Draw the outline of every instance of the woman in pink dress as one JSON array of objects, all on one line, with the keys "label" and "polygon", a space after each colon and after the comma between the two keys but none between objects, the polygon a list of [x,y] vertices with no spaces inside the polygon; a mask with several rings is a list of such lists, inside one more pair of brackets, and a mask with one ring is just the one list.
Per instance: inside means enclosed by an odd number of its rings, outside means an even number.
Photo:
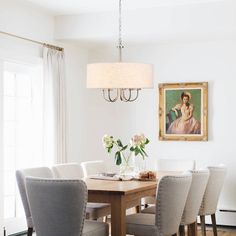
[{"label": "woman in pink dress", "polygon": [[174,107],[172,109],[176,114],[177,117],[178,115],[178,110],[180,110],[181,116],[171,123],[167,131],[167,134],[201,134],[201,126],[200,122],[193,117],[194,108],[193,104],[188,103],[191,99],[191,94],[188,92],[183,92],[181,95],[182,104],[178,104]]}]

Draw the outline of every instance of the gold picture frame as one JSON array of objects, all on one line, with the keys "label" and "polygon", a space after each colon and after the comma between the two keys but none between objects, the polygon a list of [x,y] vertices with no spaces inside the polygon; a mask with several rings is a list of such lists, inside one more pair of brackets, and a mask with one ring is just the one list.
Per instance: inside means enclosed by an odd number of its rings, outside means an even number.
[{"label": "gold picture frame", "polygon": [[208,141],[208,82],[202,82],[200,83],[165,83],[159,84],[159,140],[194,141]]}]

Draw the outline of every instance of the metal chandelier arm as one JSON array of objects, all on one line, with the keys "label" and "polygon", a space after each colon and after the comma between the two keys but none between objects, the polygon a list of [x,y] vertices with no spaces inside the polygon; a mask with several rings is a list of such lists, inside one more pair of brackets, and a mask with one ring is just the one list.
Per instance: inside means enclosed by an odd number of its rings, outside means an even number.
[{"label": "metal chandelier arm", "polygon": [[[132,102],[136,100],[137,100],[139,93],[139,91],[142,89],[137,88],[139,89],[121,89],[120,94],[120,100],[126,102]],[[132,97],[132,91],[136,91],[136,93],[135,97]],[[125,91],[129,91],[129,94],[127,98],[126,95]]]},{"label": "metal chandelier arm", "polygon": [[109,102],[115,102],[119,97],[119,91],[120,90],[116,89],[116,96],[112,98],[111,93],[111,91],[114,89],[102,89],[102,94],[104,99]]}]

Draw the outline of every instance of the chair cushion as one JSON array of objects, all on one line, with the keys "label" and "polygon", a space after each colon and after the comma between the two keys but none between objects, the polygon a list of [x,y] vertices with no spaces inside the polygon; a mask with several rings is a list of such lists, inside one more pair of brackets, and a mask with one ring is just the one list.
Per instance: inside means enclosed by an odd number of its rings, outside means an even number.
[{"label": "chair cushion", "polygon": [[149,235],[147,236],[157,235],[157,227],[155,224],[155,215],[153,214],[147,214],[137,213],[139,214],[135,214],[126,216],[126,232],[127,234],[136,235]]},{"label": "chair cushion", "polygon": [[109,236],[109,225],[106,223],[94,221],[85,220],[83,230],[82,236]]},{"label": "chair cushion", "polygon": [[146,208],[141,211],[141,213],[155,214],[156,212],[156,206],[152,206],[147,208]]}]

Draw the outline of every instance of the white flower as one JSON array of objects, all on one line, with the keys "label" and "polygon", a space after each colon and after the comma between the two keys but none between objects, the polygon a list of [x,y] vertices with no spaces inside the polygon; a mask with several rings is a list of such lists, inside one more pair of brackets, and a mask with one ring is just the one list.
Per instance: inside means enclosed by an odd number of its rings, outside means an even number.
[{"label": "white flower", "polygon": [[113,143],[113,137],[106,134],[107,135],[104,135],[102,139],[103,145],[105,148],[109,148],[112,147]]}]

